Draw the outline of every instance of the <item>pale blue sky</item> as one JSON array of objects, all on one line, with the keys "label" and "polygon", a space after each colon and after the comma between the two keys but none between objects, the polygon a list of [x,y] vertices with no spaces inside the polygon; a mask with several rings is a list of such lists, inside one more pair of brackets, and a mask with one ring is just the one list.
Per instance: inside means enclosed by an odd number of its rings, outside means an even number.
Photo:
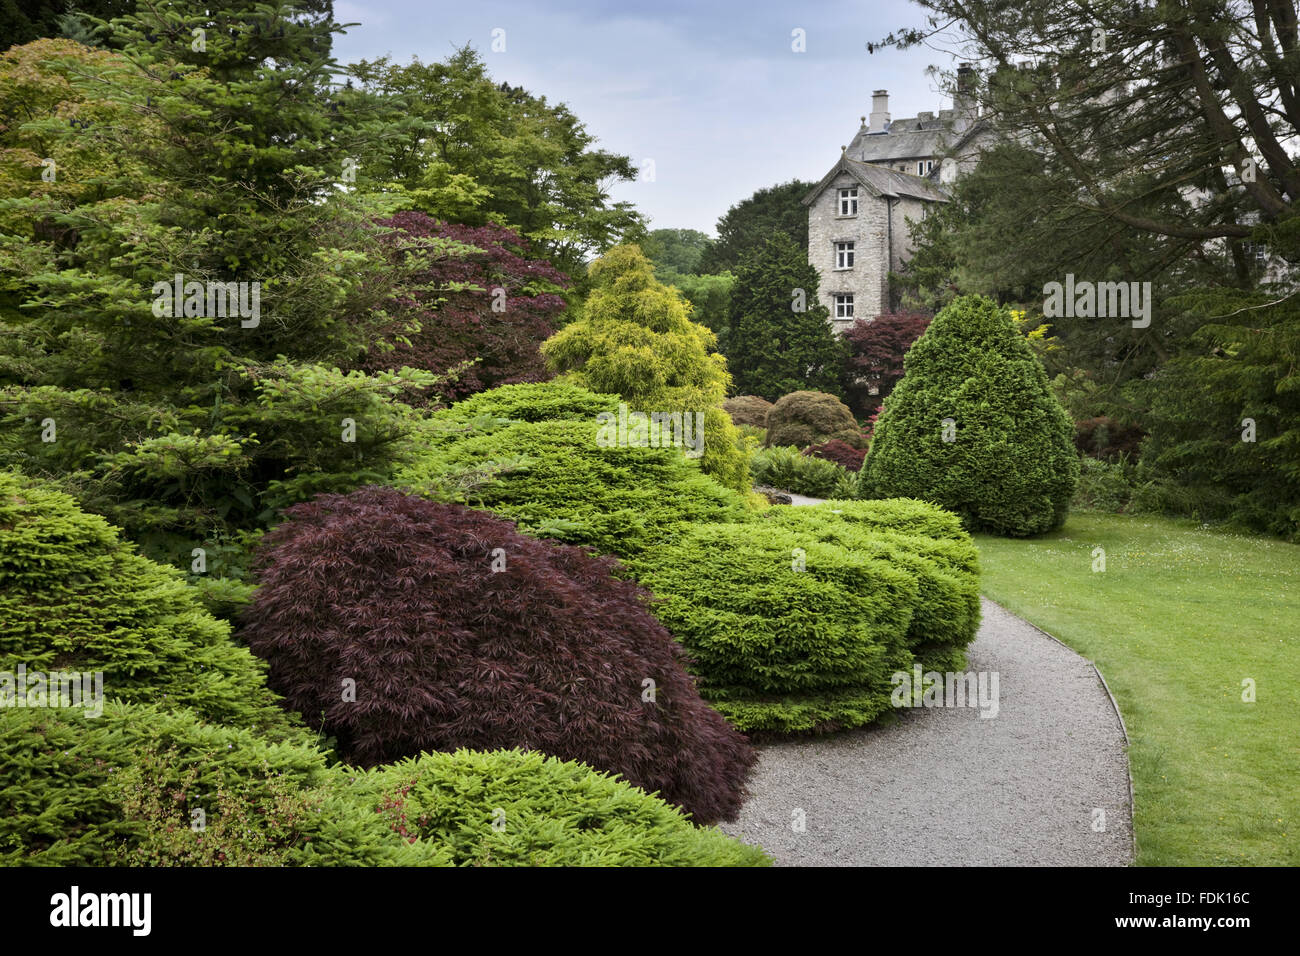
[{"label": "pale blue sky", "polygon": [[[888,88],[892,117],[951,106],[924,71],[931,63],[950,71],[954,64],[948,52],[925,47],[868,54],[864,45],[899,27],[923,25],[921,8],[903,0],[873,2],[758,0],[703,3],[684,0],[467,0],[457,3],[423,0],[334,0],[337,20],[362,24],[336,40],[335,55],[342,63],[389,54],[402,63],[416,56],[426,63],[442,59],[466,41],[481,52],[494,78],[568,104],[605,148],[631,156],[635,163],[654,160],[655,180],[618,185],[613,195],[631,201],[650,218],[652,227],[697,228],[711,233],[719,215],[758,188],[795,178],[817,180],[826,173],[870,109],[872,89]],[[792,30],[806,31],[806,53],[792,52]],[[492,52],[493,29],[505,30],[505,51]]]}]

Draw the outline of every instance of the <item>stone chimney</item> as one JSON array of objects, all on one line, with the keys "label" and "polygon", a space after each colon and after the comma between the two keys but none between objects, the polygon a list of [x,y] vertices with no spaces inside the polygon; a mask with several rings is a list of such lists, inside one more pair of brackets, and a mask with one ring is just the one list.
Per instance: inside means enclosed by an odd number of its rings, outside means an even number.
[{"label": "stone chimney", "polygon": [[881,132],[890,120],[890,115],[888,111],[888,90],[875,90],[873,94],[872,110],[870,114],[868,130],[872,132]]},{"label": "stone chimney", "polygon": [[961,62],[957,71],[957,85],[953,100],[955,118],[954,131],[961,132],[969,128],[978,117],[979,108],[975,93],[976,75],[971,63]]}]

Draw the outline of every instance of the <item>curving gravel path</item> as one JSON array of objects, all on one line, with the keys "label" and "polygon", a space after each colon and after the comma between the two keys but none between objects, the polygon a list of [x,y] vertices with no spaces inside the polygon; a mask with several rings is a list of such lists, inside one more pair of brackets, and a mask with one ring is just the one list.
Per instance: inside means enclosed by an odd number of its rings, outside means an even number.
[{"label": "curving gravel path", "polygon": [[737,821],[720,828],[734,836],[762,846],[781,865],[1126,865],[1132,861],[1131,806],[1125,734],[1108,692],[1089,661],[995,603],[983,599],[983,623],[968,653],[968,671],[999,674],[998,716],[984,719],[977,708],[902,708],[897,723],[758,746],[760,759],[749,784],[750,796]]},{"label": "curving gravel path", "polygon": [[[968,671],[999,672],[998,716],[983,719],[976,708],[906,708],[894,724],[759,746],[760,760],[749,784],[750,796],[737,821],[720,829],[766,850],[782,865],[1125,865],[1131,862],[1131,810],[1124,734],[1107,692],[1088,661],[994,603],[984,600],[984,623],[969,650]],[[1094,809],[1105,810],[1104,831],[1094,831]],[[797,810],[803,812],[804,832],[796,832]]]}]

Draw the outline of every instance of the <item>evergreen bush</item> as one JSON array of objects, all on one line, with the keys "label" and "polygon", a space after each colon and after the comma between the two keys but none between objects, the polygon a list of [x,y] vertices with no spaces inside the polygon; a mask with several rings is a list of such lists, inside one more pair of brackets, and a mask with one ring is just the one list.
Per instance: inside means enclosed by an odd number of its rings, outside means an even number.
[{"label": "evergreen bush", "polygon": [[797,391],[781,397],[769,411],[767,421],[767,441],[769,445],[787,445],[801,449],[837,438],[854,447],[865,447],[865,441],[861,429],[849,408],[835,396],[823,392]]},{"label": "evergreen bush", "polygon": [[[249,732],[200,722],[192,714],[152,706],[110,704],[101,718],[89,720],[68,711],[6,710],[0,713],[0,865],[427,866],[467,865],[574,866],[647,865],[696,866],[767,865],[766,855],[711,828],[700,828],[661,800],[578,763],[517,751],[432,753],[367,771],[330,766],[324,752],[309,744],[273,744]],[[195,831],[195,811],[202,811],[203,829]]]},{"label": "evergreen bush", "polygon": [[[462,475],[482,477],[462,499],[512,520],[531,533],[573,544],[591,546],[603,554],[632,555],[676,536],[682,526],[693,522],[739,520],[748,512],[744,498],[714,481],[675,448],[600,446],[600,424],[584,413],[567,420],[498,422],[467,427],[456,417],[467,403],[459,403],[446,415],[435,415],[427,448],[415,463],[399,472],[394,483],[432,497],[451,498]],[[486,392],[472,411],[494,411],[487,402],[499,389]],[[518,388],[556,389],[555,382],[542,386],[514,386]],[[506,405],[494,410],[516,415]],[[576,394],[571,400],[580,403],[587,400]]]},{"label": "evergreen bush", "polygon": [[232,640],[229,626],[205,611],[198,591],[185,583],[180,572],[142,557],[104,518],[82,512],[71,497],[33,479],[0,471],[0,672],[16,674],[21,664],[28,674],[102,673],[104,698],[190,709],[207,720],[251,728],[276,737],[298,737],[305,732],[278,707],[276,698],[266,685],[264,664]]},{"label": "evergreen bush", "polygon": [[1079,473],[1073,423],[1051,391],[1043,367],[1008,312],[983,296],[964,296],[943,309],[905,356],[906,373],[884,402],[865,465],[868,495],[881,498],[914,497],[937,504],[962,516],[972,528],[1009,536],[1026,536],[1059,528],[1064,522]]}]

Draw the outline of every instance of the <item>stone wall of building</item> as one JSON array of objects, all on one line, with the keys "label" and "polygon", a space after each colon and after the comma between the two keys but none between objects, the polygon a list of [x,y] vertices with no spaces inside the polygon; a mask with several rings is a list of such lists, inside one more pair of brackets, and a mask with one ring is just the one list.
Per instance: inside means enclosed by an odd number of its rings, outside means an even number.
[{"label": "stone wall of building", "polygon": [[[820,274],[820,300],[830,311],[832,327],[839,333],[851,326],[853,319],[835,319],[835,294],[850,294],[854,295],[854,318],[871,318],[883,311],[886,300],[888,222],[883,199],[872,195],[848,173],[843,173],[823,191],[809,207],[809,239],[808,260]],[[858,214],[854,216],[839,216],[839,187],[858,187]],[[835,242],[854,241],[855,262],[851,269],[836,269]],[[897,217],[896,225],[902,225],[901,217]]]}]

